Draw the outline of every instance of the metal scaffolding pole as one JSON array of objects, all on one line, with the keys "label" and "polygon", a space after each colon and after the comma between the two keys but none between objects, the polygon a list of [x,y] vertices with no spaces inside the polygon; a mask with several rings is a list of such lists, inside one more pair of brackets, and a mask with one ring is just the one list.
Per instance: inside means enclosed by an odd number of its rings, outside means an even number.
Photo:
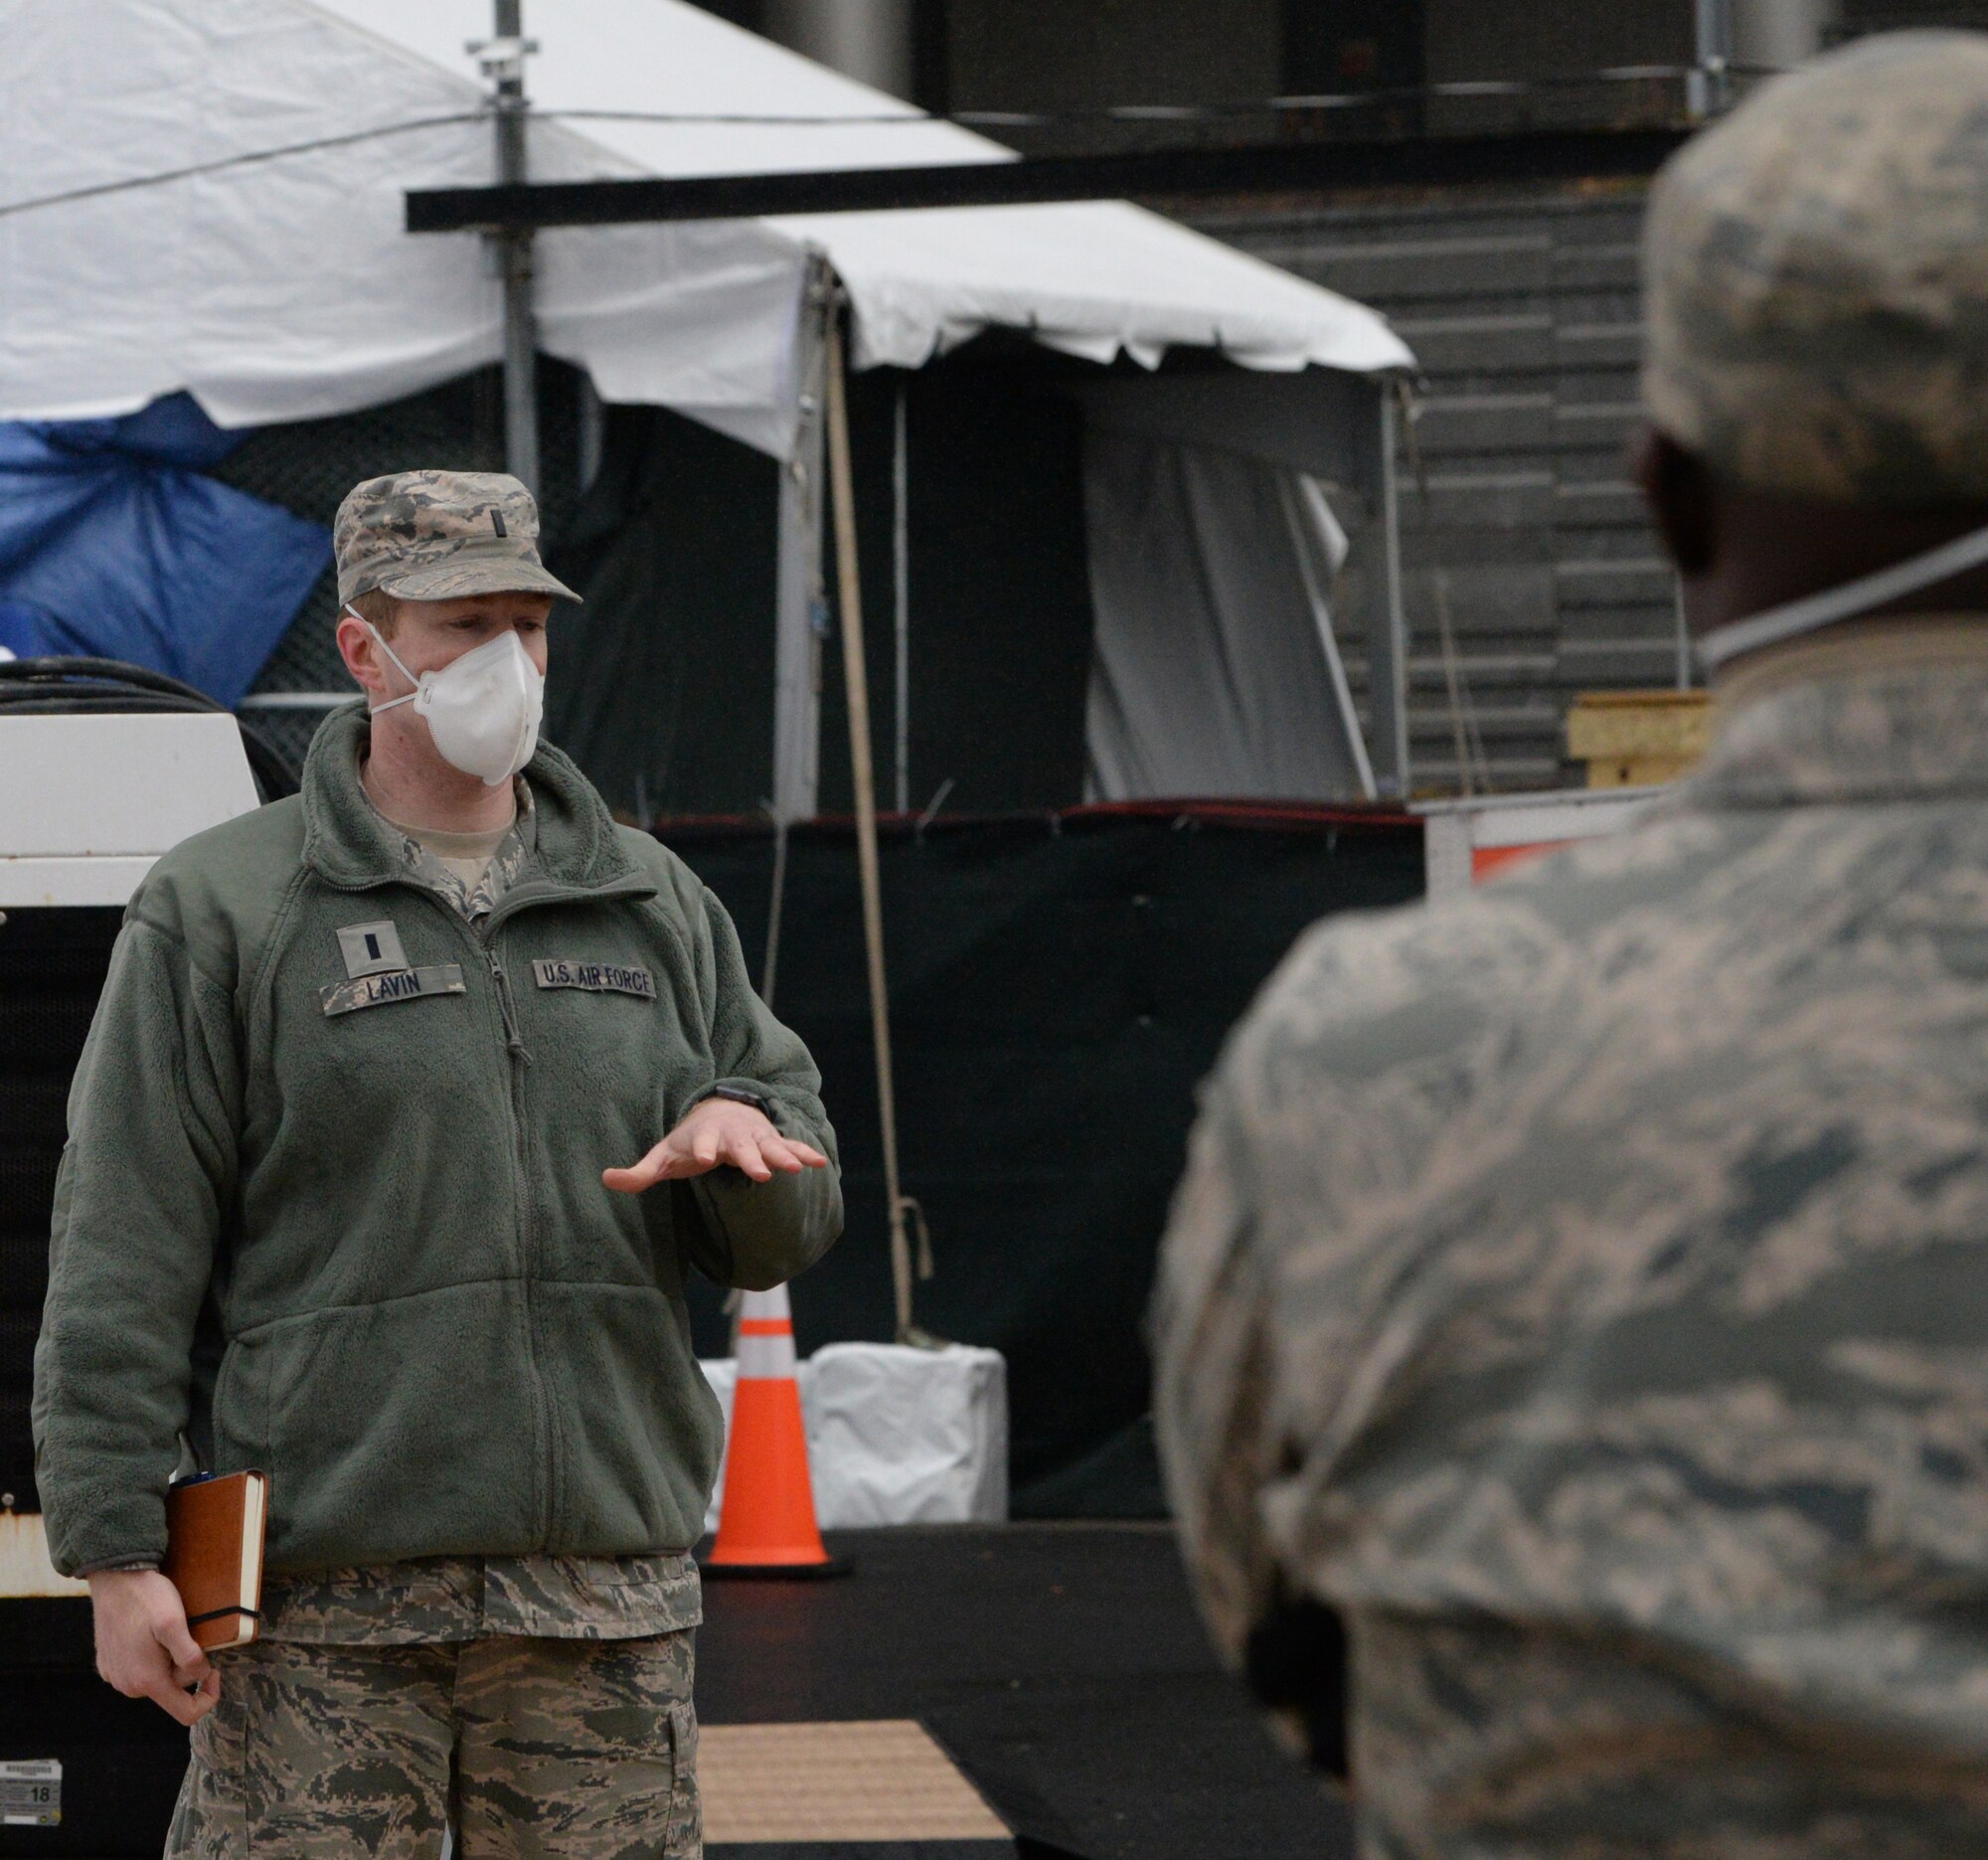
[{"label": "metal scaffolding pole", "polygon": [[1693,116],[1702,119],[1721,113],[1730,105],[1734,49],[1733,0],[1696,0],[1695,13],[1696,59],[1688,85],[1688,105]]},{"label": "metal scaffolding pole", "polygon": [[895,733],[895,806],[901,814],[910,811],[910,683],[909,507],[907,389],[902,376],[898,384],[895,409],[893,473],[894,507]]},{"label": "metal scaffolding pole", "polygon": [[[537,497],[541,489],[536,380],[536,337],[533,304],[534,232],[528,227],[502,230],[490,236],[503,293],[503,379],[506,467]],[[494,39],[471,46],[485,77],[494,80],[493,104],[499,183],[516,186],[528,180],[526,121],[529,105],[524,86],[524,60],[538,47],[522,35],[522,0],[495,0]]]},{"label": "metal scaffolding pole", "polygon": [[824,517],[824,370],[832,295],[825,260],[811,254],[795,338],[794,368],[799,416],[792,454],[781,464],[775,615],[775,672],[772,812],[783,823],[811,818],[817,813],[820,740],[821,661],[828,609],[823,578],[822,526]]},{"label": "metal scaffolding pole", "polygon": [[405,198],[408,231],[428,234],[522,226],[609,225],[881,211],[904,211],[1125,198],[1253,197],[1299,191],[1331,197],[1360,195],[1377,186],[1417,187],[1650,176],[1687,137],[1684,129],[1570,130],[1360,141],[1304,140],[1090,156],[1054,156],[921,167],[544,183],[515,187],[411,190]]},{"label": "metal scaffolding pole", "polygon": [[1403,600],[1397,466],[1397,396],[1385,389],[1378,394],[1377,476],[1379,493],[1379,574],[1372,577],[1368,607],[1368,675],[1371,722],[1369,746],[1376,788],[1381,797],[1405,801],[1412,791],[1407,717],[1408,632]]},{"label": "metal scaffolding pole", "polygon": [[1815,57],[1824,47],[1839,12],[1836,0],[1734,0],[1733,49],[1740,66],[1787,70]]}]

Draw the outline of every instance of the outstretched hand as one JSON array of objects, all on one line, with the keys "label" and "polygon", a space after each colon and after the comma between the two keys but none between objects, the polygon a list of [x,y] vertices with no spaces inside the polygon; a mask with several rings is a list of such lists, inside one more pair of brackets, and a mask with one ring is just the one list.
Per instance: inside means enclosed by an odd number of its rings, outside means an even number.
[{"label": "outstretched hand", "polygon": [[769,1182],[775,1173],[796,1174],[805,1169],[827,1167],[828,1158],[809,1144],[781,1134],[771,1121],[754,1106],[724,1099],[706,1099],[633,1167],[605,1169],[601,1180],[612,1191],[637,1194],[662,1181],[691,1178],[725,1165],[737,1167],[754,1182]]}]

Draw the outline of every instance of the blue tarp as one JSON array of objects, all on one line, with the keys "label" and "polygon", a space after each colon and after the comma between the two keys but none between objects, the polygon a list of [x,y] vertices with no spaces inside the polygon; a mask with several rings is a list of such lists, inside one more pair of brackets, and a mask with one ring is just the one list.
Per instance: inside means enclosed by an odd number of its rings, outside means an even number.
[{"label": "blue tarp", "polygon": [[177,394],[128,417],[84,422],[0,423],[0,644],[18,656],[85,654],[122,660],[175,676],[232,708],[243,698],[331,558],[329,532],[273,505],[201,475],[246,436],[218,428],[189,397]]}]

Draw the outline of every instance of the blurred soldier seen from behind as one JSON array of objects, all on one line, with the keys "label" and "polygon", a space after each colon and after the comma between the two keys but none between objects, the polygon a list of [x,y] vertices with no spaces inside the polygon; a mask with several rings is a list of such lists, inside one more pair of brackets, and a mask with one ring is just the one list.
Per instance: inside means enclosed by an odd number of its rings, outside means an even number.
[{"label": "blurred soldier seen from behind", "polygon": [[1366,1855],[1918,1860],[1988,1852],[1988,37],[1920,32],[1873,38],[1763,87],[1665,168],[1648,211],[1645,486],[1713,675],[1719,718],[1710,761],[1634,831],[1548,859],[1458,905],[1320,930],[1302,940],[1234,1038],[1208,1094],[1168,1238],[1155,1313],[1163,1456],[1191,1567],[1217,1640],[1327,1751],[1345,1656],[1346,1759]]}]

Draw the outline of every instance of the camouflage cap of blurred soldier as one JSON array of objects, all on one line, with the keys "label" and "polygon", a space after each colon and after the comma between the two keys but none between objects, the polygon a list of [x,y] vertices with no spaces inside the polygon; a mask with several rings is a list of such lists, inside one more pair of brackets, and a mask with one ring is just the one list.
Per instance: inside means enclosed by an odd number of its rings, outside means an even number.
[{"label": "camouflage cap of blurred soldier", "polygon": [[1910,510],[1988,502],[1988,35],[1920,30],[1868,39],[1767,84],[1669,161],[1653,190],[1643,244],[1648,337],[1643,383],[1646,406],[1658,429],[1740,487],[1793,498]]}]

